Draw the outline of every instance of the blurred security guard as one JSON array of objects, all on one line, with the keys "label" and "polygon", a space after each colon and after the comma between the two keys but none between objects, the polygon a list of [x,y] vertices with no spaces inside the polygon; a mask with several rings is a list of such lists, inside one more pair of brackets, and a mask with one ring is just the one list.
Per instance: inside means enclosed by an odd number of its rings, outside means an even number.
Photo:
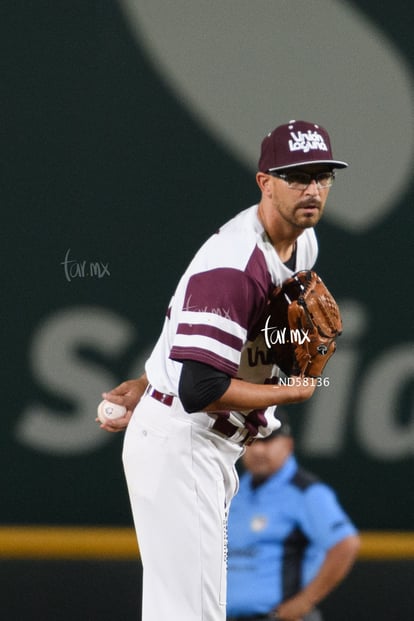
[{"label": "blurred security guard", "polygon": [[332,489],[299,466],[293,453],[294,444],[288,419],[278,408],[277,416],[282,422],[282,426],[265,439],[256,440],[246,451],[242,458],[245,471],[240,480],[240,488],[231,505],[228,529],[229,542],[227,612],[229,621],[255,621],[261,619],[276,619],[282,621],[320,621],[322,616],[315,606],[323,599],[342,581],[353,565],[359,549],[359,538],[355,527],[340,505]]}]

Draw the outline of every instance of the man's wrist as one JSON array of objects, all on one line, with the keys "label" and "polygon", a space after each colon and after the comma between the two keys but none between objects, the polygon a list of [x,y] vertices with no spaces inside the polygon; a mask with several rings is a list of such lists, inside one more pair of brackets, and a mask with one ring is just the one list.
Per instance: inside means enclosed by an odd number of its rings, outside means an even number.
[{"label": "man's wrist", "polygon": [[309,606],[309,611],[313,608],[319,603],[320,599],[314,594],[313,594],[305,589],[299,594],[302,598],[302,600],[306,602]]}]

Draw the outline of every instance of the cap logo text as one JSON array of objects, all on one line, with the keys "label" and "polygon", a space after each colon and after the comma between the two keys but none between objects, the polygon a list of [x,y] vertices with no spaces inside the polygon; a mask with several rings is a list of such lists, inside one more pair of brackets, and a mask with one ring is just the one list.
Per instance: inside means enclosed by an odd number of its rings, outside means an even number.
[{"label": "cap logo text", "polygon": [[329,151],[322,136],[317,132],[313,132],[309,129],[308,132],[304,133],[300,131],[298,132],[290,132],[291,138],[289,141],[289,147],[290,151],[303,151],[305,154],[312,150]]}]

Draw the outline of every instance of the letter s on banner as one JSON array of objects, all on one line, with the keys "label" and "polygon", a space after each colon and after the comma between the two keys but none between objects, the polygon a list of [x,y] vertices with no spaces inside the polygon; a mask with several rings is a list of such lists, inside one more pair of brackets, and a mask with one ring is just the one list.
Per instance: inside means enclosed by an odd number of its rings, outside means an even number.
[{"label": "letter s on banner", "polygon": [[30,353],[31,368],[35,380],[49,391],[66,399],[74,404],[74,412],[67,414],[53,410],[40,403],[29,404],[23,412],[16,429],[16,435],[19,442],[41,452],[52,454],[71,455],[88,452],[107,442],[109,434],[104,434],[94,422],[97,404],[103,390],[109,389],[119,382],[108,370],[84,359],[79,354],[79,347],[88,347],[95,350],[101,354],[114,356],[119,355],[135,336],[135,330],[132,324],[114,313],[100,307],[77,307],[61,310],[49,317],[40,327],[34,337]]}]

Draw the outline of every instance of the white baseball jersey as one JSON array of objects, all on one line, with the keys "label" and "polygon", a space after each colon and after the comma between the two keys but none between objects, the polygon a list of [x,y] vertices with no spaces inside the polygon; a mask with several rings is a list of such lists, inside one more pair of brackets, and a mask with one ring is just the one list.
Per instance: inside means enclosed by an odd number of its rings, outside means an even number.
[{"label": "white baseball jersey", "polygon": [[[126,430],[123,454],[125,472],[143,566],[143,621],[159,621],[167,618],[189,621],[226,621],[227,513],[239,482],[235,465],[243,449],[241,444],[246,438],[247,423],[261,434],[260,425],[268,428],[267,421],[253,411],[244,418],[236,412],[228,413],[228,418],[198,412],[188,415],[177,397],[168,402],[153,397],[150,389],[140,400]],[[293,274],[279,259],[257,218],[257,205],[241,213],[225,225],[202,246],[180,281],[170,305],[161,335],[146,365],[146,372],[153,387],[163,393],[177,395],[182,360],[189,359],[206,363],[232,376],[258,382],[268,376],[270,366],[262,337],[255,327],[273,287]],[[305,230],[298,239],[296,270],[312,267],[317,254],[316,238],[312,230]],[[253,413],[257,418],[247,421]]]},{"label": "white baseball jersey", "polygon": [[[257,383],[263,383],[271,374],[273,365],[264,342],[264,334],[254,329],[258,320],[263,314],[270,292],[294,273],[280,260],[257,215],[258,205],[254,205],[235,216],[206,241],[197,253],[183,275],[171,301],[161,335],[146,365],[146,372],[151,384],[164,393],[177,395],[182,360],[189,359],[205,363],[234,377]],[[316,237],[313,229],[305,229],[297,240],[295,271],[311,269],[315,262],[318,250]]]}]

